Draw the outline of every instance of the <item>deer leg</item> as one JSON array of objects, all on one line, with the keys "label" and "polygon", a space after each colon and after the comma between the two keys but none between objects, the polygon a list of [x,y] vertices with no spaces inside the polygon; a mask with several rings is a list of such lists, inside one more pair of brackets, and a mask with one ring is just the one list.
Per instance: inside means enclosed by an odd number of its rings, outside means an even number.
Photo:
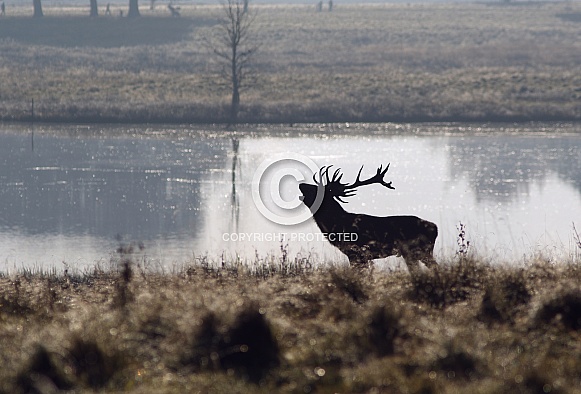
[{"label": "deer leg", "polygon": [[403,256],[406,264],[410,273],[410,274],[414,275],[416,273],[420,271],[420,267],[419,260],[416,259],[409,256]]},{"label": "deer leg", "polygon": [[415,251],[411,249],[407,244],[398,244],[398,250],[402,257],[403,257],[406,264],[411,275],[413,276],[420,271],[420,261],[419,257]]},{"label": "deer leg", "polygon": [[434,245],[432,244],[424,248],[423,255],[421,259],[422,262],[430,269],[435,270],[438,268],[438,264],[433,256],[433,253]]},{"label": "deer leg", "polygon": [[433,270],[437,269],[438,265],[433,256],[434,244],[424,242],[420,239],[416,239],[409,242],[401,242],[398,246],[400,251],[406,262],[410,271],[419,269],[419,263],[421,262],[428,268]]},{"label": "deer leg", "polygon": [[368,266],[369,266],[369,260],[364,256],[366,255],[353,253],[348,255],[349,262],[352,267],[360,268],[364,268]]},{"label": "deer leg", "polygon": [[438,263],[437,263],[432,255],[426,255],[421,261],[430,269],[435,270],[439,267]]}]

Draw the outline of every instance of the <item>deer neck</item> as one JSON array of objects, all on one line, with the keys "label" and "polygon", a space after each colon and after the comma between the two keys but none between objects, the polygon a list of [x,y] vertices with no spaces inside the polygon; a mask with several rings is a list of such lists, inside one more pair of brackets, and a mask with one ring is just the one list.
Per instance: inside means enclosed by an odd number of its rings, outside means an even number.
[{"label": "deer neck", "polygon": [[342,218],[350,214],[344,210],[340,203],[339,203],[334,199],[325,197],[321,205],[317,211],[313,215],[315,220],[320,229],[324,232],[329,232],[343,222]]}]

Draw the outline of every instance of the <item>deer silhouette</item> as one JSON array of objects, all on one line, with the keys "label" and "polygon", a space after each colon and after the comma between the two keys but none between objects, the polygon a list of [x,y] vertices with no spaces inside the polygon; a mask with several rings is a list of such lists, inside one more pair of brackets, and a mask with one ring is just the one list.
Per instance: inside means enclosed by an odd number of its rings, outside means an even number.
[{"label": "deer silhouette", "polygon": [[[341,183],[342,175],[340,168],[335,171],[330,179],[329,172],[332,166],[323,167],[313,177],[314,185],[306,183],[298,184],[302,195],[301,200],[311,210],[314,220],[321,231],[327,235],[328,241],[347,256],[352,266],[367,266],[371,260],[395,255],[403,257],[411,273],[417,272],[420,261],[430,268],[434,269],[438,266],[433,256],[434,245],[438,234],[437,226],[433,223],[414,216],[391,216],[381,217],[346,212],[340,203],[347,203],[342,199],[355,195],[357,188],[366,185],[379,184],[389,189],[395,189],[390,182],[385,182],[384,177],[389,168],[389,163],[385,169],[380,165],[375,175],[365,180],[361,180],[362,165],[355,182],[351,184]],[[323,193],[323,198],[317,200],[317,193]]]}]

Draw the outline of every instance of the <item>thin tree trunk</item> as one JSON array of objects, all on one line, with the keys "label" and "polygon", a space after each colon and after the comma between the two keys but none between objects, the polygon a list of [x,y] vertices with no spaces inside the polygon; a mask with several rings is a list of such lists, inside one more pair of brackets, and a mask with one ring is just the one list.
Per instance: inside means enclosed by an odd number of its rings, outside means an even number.
[{"label": "thin tree trunk", "polygon": [[232,96],[231,111],[231,122],[236,124],[238,115],[239,109],[240,98],[238,85],[234,85],[233,88]]},{"label": "thin tree trunk", "polygon": [[130,0],[129,2],[129,6],[128,17],[139,17],[140,15],[139,9],[138,6],[138,0]]},{"label": "thin tree trunk", "polygon": [[41,0],[33,0],[34,12],[34,17],[42,17],[43,15]]},{"label": "thin tree trunk", "polygon": [[218,47],[214,48],[214,53],[221,59],[223,76],[227,78],[225,81],[231,89],[231,98],[229,120],[230,124],[237,124],[240,110],[240,91],[245,87],[243,85],[246,75],[245,71],[250,57],[255,52],[256,48],[249,43],[249,30],[256,14],[250,15],[248,10],[242,7],[247,7],[248,0],[224,0],[223,5],[224,16],[221,22],[223,29],[216,38]]},{"label": "thin tree trunk", "polygon": [[98,9],[97,0],[90,0],[90,16],[93,17],[97,17],[98,15]]},{"label": "thin tree trunk", "polygon": [[232,57],[232,91],[231,114],[231,122],[236,124],[239,110],[240,95],[239,93],[240,85],[239,76],[237,71],[238,65],[238,59],[236,55],[237,47],[233,45],[232,52],[233,56]]}]

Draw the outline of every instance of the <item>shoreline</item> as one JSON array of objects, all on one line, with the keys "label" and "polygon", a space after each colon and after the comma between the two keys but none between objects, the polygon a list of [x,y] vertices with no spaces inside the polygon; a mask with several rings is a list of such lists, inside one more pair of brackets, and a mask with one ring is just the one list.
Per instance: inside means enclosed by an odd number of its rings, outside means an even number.
[{"label": "shoreline", "polygon": [[216,118],[206,119],[184,117],[178,118],[166,116],[144,118],[140,117],[130,117],[122,118],[105,116],[96,118],[87,116],[69,117],[45,116],[25,117],[0,117],[0,124],[33,124],[100,125],[111,124],[126,125],[133,124],[168,125],[181,125],[185,124],[196,125],[222,125],[226,126],[243,125],[285,125],[314,124],[367,123],[377,124],[386,123],[411,124],[430,123],[438,124],[451,123],[489,123],[493,124],[506,123],[515,123],[519,124],[534,123],[568,122],[572,123],[581,122],[581,116],[572,115],[562,116],[537,114],[536,116],[515,115],[478,117],[466,116],[443,117],[421,116],[408,117],[404,116],[362,118],[344,117],[318,117],[302,118],[298,117],[282,118],[273,117],[263,118],[248,118],[242,115],[237,122],[233,123],[226,118]]}]

